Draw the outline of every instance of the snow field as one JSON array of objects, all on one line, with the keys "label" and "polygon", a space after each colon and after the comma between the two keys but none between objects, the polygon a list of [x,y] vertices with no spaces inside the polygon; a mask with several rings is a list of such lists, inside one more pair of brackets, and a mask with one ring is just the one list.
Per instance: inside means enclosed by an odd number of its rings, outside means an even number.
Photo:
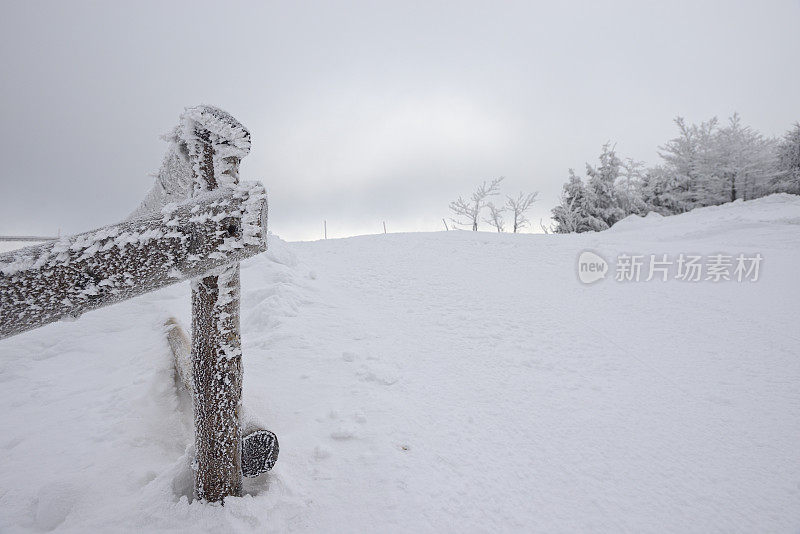
[{"label": "snow field", "polygon": [[[273,472],[247,481],[246,495],[220,506],[191,502],[191,404],[177,389],[162,324],[172,314],[189,325],[189,286],[184,284],[0,341],[0,452],[0,532],[101,531],[512,532],[795,532],[800,526],[800,461],[796,453],[800,424],[800,335],[795,325],[800,293],[800,199],[786,194],[668,217],[628,218],[607,232],[564,236],[453,232],[381,235],[306,243],[286,243],[271,237],[269,251],[242,264],[242,317],[245,401],[279,436],[282,454]],[[621,253],[662,254],[762,253],[761,277],[757,283],[614,282],[613,277],[587,287],[577,280],[575,261],[588,248],[611,260]]]}]

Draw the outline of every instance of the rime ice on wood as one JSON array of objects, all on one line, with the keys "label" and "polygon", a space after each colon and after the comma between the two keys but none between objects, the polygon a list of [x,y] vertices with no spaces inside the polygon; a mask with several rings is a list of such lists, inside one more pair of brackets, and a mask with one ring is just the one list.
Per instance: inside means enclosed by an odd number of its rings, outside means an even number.
[{"label": "rime ice on wood", "polygon": [[[192,281],[192,349],[195,386],[195,413],[196,471],[195,490],[199,498],[211,501],[222,501],[226,496],[242,494],[240,413],[242,378],[239,318],[239,264],[225,267],[212,275]],[[219,188],[224,189],[237,187],[239,162],[250,150],[250,133],[228,113],[213,107],[199,106],[185,110],[179,128],[181,138],[187,149],[188,157],[194,177],[192,195],[198,195]]]},{"label": "rime ice on wood", "polygon": [[[279,452],[279,444],[276,435],[268,430],[256,414],[243,403],[241,407],[242,435],[241,462],[243,475],[247,477],[257,476],[272,469],[277,459]],[[173,354],[176,373],[179,382],[194,401],[195,395],[195,387],[193,375],[193,359],[191,353],[191,342],[175,318],[171,318],[164,323],[167,328],[167,338]]]},{"label": "rime ice on wood", "polygon": [[189,197],[193,181],[193,175],[188,156],[188,150],[180,135],[180,128],[176,128],[162,138],[170,144],[157,175],[155,183],[144,199],[129,217],[130,219],[142,217],[157,211],[165,205],[174,202],[179,202]]},{"label": "rime ice on wood", "polygon": [[219,140],[215,145],[215,163],[220,166],[214,169],[214,176],[229,175],[233,161],[225,158],[233,158],[240,160],[249,153],[250,145],[249,132],[231,116],[222,110],[206,106],[187,109],[182,118],[181,123],[170,132],[162,137],[169,145],[153,186],[144,199],[129,217],[134,218],[145,216],[157,211],[166,204],[181,201],[191,196],[195,181],[194,159],[189,153],[199,150],[193,125],[200,123]]},{"label": "rime ice on wood", "polygon": [[129,221],[0,255],[0,338],[5,337],[124,300],[210,271],[266,250],[266,192],[260,184],[244,183],[238,186],[196,197],[179,204],[170,204],[148,217]]},{"label": "rime ice on wood", "polygon": [[[241,437],[239,429],[241,389],[241,355],[239,331],[239,268],[237,263],[192,283],[193,320],[192,329],[193,376],[196,386],[193,390],[195,411],[197,464],[196,492],[200,498],[219,502],[227,495],[239,495],[241,488],[239,444]],[[238,165],[250,148],[250,133],[234,118],[223,110],[207,106],[186,108],[178,125],[166,139],[171,143],[152,191],[132,216],[138,216],[172,199],[201,194],[214,189],[235,187],[238,182]]]}]

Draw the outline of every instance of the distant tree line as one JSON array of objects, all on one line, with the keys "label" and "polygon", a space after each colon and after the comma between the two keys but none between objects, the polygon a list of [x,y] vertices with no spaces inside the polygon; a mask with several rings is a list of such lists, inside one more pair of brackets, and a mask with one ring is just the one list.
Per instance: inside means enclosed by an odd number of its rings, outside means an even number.
[{"label": "distant tree line", "polygon": [[675,119],[679,134],[659,148],[660,164],[646,168],[643,162],[620,158],[612,144],[604,145],[597,165],[586,164],[586,178],[577,175],[571,168],[567,181],[563,186],[559,204],[552,211],[553,223],[550,230],[559,233],[598,231],[608,228],[626,216],[654,211],[664,215],[683,213],[698,207],[717,205],[739,199],[748,200],[779,192],[800,194],[800,123],[796,123],[781,139],[766,138],[749,126],[743,125],[738,114],[734,114],[725,126],[720,126],[716,118],[697,124],[688,125],[682,117]]}]

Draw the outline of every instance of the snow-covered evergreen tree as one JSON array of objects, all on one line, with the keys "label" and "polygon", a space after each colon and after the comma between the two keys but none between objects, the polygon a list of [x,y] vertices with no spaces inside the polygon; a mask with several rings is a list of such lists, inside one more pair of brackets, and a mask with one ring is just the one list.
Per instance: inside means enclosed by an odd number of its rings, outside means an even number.
[{"label": "snow-covered evergreen tree", "polygon": [[[576,197],[569,198],[565,193],[562,193],[559,204],[552,209],[552,218],[554,222],[551,228],[552,232],[557,233],[572,233],[585,231],[585,225],[582,225],[583,217],[579,210]],[[542,226],[545,233],[549,233],[548,229]]]},{"label": "snow-covered evergreen tree", "polygon": [[674,174],[664,166],[660,165],[648,169],[643,176],[641,186],[642,200],[645,205],[644,212],[654,211],[662,215],[671,215],[685,211],[685,195],[683,190],[679,187],[678,180]]},{"label": "snow-covered evergreen tree", "polygon": [[643,162],[628,158],[622,165],[622,172],[615,185],[618,203],[625,216],[632,214],[640,214],[647,211],[645,202],[642,197],[642,188],[645,171]]},{"label": "snow-covered evergreen tree", "polygon": [[586,187],[591,193],[587,198],[585,208],[587,215],[601,222],[602,229],[608,228],[626,215],[621,207],[617,196],[616,183],[619,177],[622,164],[621,160],[616,156],[615,148],[606,143],[599,158],[600,162],[599,166],[593,167],[587,163],[586,167],[588,179]]},{"label": "snow-covered evergreen tree", "polygon": [[586,186],[581,178],[575,174],[574,169],[569,169],[569,180],[564,184],[559,205],[552,209],[553,231],[557,233],[583,232],[594,230],[601,230],[609,228],[603,221],[589,214],[586,207],[594,205],[594,192]]}]

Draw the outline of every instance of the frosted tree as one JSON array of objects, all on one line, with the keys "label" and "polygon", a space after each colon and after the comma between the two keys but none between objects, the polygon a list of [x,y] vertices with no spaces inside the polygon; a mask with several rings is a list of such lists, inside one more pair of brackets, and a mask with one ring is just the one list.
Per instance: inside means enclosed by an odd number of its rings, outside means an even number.
[{"label": "frosted tree", "polygon": [[[614,147],[606,143],[599,158],[599,165],[593,166],[587,163],[586,167],[588,178],[586,182],[570,168],[569,178],[563,189],[559,205],[552,210],[553,232],[562,233],[605,230],[628,214],[646,211],[646,205],[642,198],[643,174],[643,163],[629,159],[625,165],[617,155]],[[520,201],[524,198],[521,194]]]},{"label": "frosted tree", "polygon": [[[584,219],[576,205],[577,201],[577,197],[568,198],[566,194],[562,193],[559,204],[552,209],[552,216],[554,223],[550,229],[555,233],[573,233],[585,230],[585,224],[582,223]],[[545,233],[549,233],[547,229],[542,224],[542,228]]]},{"label": "frosted tree", "polygon": [[483,220],[489,224],[489,225],[497,229],[498,232],[503,232],[505,223],[503,217],[503,212],[506,211],[504,207],[495,206],[492,202],[488,202],[487,207],[489,210],[489,216]]},{"label": "frosted tree", "polygon": [[769,183],[778,175],[776,161],[776,144],[774,140],[765,138],[759,133],[742,123],[739,114],[735,113],[729,120],[729,124],[717,132],[715,147],[716,172],[717,178],[713,191],[716,195],[712,203],[717,204],[741,198],[745,200],[762,196],[766,193]]},{"label": "frosted tree", "polygon": [[659,148],[659,154],[664,162],[662,172],[671,176],[671,197],[672,213],[680,213],[697,207],[716,203],[713,184],[715,180],[715,136],[719,121],[715,118],[697,125],[688,125],[683,118],[677,117],[674,121],[679,130],[679,136],[670,140]]},{"label": "frosted tree", "polygon": [[538,192],[531,193],[527,194],[520,192],[516,197],[508,196],[506,200],[505,209],[511,213],[513,218],[513,234],[530,224],[530,222],[526,215],[529,210],[537,198]]},{"label": "frosted tree", "polygon": [[640,188],[644,207],[643,212],[654,211],[662,215],[671,215],[684,211],[684,195],[678,185],[674,174],[663,166],[656,166],[648,169],[643,175]]},{"label": "frosted tree", "polygon": [[738,114],[734,113],[725,126],[720,126],[716,118],[696,124],[688,124],[681,116],[675,119],[678,135],[659,147],[660,165],[645,169],[643,163],[630,159],[623,163],[609,144],[604,145],[598,166],[587,165],[588,178],[585,182],[570,169],[570,178],[564,186],[560,204],[553,209],[554,232],[604,230],[629,214],[642,214],[652,210],[665,215],[681,213],[699,207],[721,204],[739,199],[752,199],[777,191],[800,193],[800,122],[780,140],[765,137],[750,127],[743,124]]},{"label": "frosted tree", "polygon": [[488,198],[499,194],[499,186],[504,177],[500,177],[490,181],[487,185],[486,181],[474,191],[469,199],[465,199],[461,196],[455,201],[450,203],[449,209],[453,212],[455,217],[450,219],[456,224],[463,226],[471,226],[473,231],[477,231],[481,212],[487,206]]},{"label": "frosted tree", "polygon": [[662,171],[671,177],[673,214],[704,206],[720,204],[738,199],[753,199],[768,193],[773,187],[773,183],[779,172],[776,157],[777,144],[775,140],[763,137],[760,133],[743,124],[739,115],[735,113],[724,127],[720,127],[716,118],[694,125],[689,125],[680,117],[674,120],[679,129],[679,136],[669,141],[658,151],[664,162]]},{"label": "frosted tree", "polygon": [[581,177],[575,174],[574,169],[569,169],[569,180],[564,184],[559,205],[552,209],[553,229],[554,233],[562,233],[581,232],[595,230],[602,230],[608,227],[604,222],[587,213],[586,207],[593,204],[594,200],[592,191],[585,186]]},{"label": "frosted tree", "polygon": [[797,122],[792,129],[787,132],[776,148],[776,175],[772,180],[773,191],[800,194],[800,122]]},{"label": "frosted tree", "polygon": [[622,164],[621,160],[617,157],[614,147],[606,143],[600,156],[600,164],[595,167],[587,164],[588,183],[586,187],[592,194],[584,205],[587,214],[592,217],[602,222],[603,229],[608,228],[626,215],[621,207],[617,198],[616,183],[620,175],[620,171]]},{"label": "frosted tree", "polygon": [[645,171],[643,162],[627,158],[622,165],[622,172],[615,185],[618,203],[623,212],[624,216],[646,212],[646,206],[642,197],[642,184]]}]

